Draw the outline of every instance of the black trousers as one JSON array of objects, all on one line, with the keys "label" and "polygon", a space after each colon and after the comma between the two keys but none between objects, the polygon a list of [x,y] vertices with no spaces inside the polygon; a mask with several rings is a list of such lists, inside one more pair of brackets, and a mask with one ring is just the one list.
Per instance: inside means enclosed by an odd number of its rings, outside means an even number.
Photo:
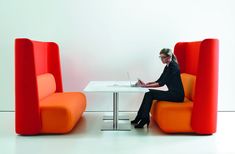
[{"label": "black trousers", "polygon": [[184,98],[184,96],[182,95],[177,95],[169,91],[150,90],[150,91],[145,93],[142,103],[137,114],[141,119],[149,119],[149,112],[150,112],[153,100],[164,101],[182,102],[183,102]]}]

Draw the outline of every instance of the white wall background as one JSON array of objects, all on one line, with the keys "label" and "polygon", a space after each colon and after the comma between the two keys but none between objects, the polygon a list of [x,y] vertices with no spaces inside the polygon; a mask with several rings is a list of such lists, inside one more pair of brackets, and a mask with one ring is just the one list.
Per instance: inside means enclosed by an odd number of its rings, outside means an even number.
[{"label": "white wall background", "polygon": [[[235,1],[231,0],[161,0],[49,0],[0,0],[0,110],[14,110],[14,39],[20,37],[26,37],[36,40],[57,42],[60,46],[62,66],[64,91],[81,91],[90,80],[127,80],[126,72],[129,71],[133,80],[139,77],[145,81],[157,79],[162,71],[163,66],[158,58],[158,53],[161,48],[166,47],[173,48],[176,42],[201,40],[205,38],[218,38],[220,41],[220,60],[219,83],[219,110],[228,111],[235,110],[235,104],[233,99],[235,83],[234,81],[235,73],[234,65],[235,55]],[[108,111],[112,110],[112,94],[87,94],[88,102],[87,111]],[[120,110],[129,111],[136,111],[142,99],[143,94],[120,94]]]}]

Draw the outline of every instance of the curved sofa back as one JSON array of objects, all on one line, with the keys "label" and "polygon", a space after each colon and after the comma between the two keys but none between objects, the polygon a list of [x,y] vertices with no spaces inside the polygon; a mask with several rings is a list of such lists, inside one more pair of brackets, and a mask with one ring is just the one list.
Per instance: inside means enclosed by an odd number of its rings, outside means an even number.
[{"label": "curved sofa back", "polygon": [[[58,44],[51,42],[45,42],[33,41],[29,39],[25,38],[19,38],[15,40],[15,130],[17,134],[28,135],[38,134],[41,129],[41,121],[39,107],[39,102],[41,98],[54,91],[59,92],[63,92],[60,61]],[[46,79],[50,80],[53,86],[49,91],[43,89],[46,87],[41,86],[41,82],[45,82],[43,79],[39,81],[39,86],[37,77],[41,75],[48,73],[52,74]],[[53,74],[54,80],[52,77]]]},{"label": "curved sofa back", "polygon": [[211,134],[216,132],[217,118],[218,89],[218,73],[219,51],[219,43],[218,39],[205,39],[205,40],[193,42],[180,42],[175,45],[174,52],[178,59],[179,64],[181,73],[185,73],[197,76],[196,77],[195,91],[195,95],[193,98],[193,107],[191,124],[194,131],[200,134]]}]

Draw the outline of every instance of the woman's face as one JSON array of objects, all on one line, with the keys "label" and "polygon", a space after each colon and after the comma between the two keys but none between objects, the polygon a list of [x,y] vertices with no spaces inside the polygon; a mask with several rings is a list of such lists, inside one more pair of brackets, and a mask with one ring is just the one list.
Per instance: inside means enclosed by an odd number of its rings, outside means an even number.
[{"label": "woman's face", "polygon": [[160,58],[163,64],[165,64],[169,62],[170,60],[170,56],[164,55],[166,54],[160,54],[159,58]]}]

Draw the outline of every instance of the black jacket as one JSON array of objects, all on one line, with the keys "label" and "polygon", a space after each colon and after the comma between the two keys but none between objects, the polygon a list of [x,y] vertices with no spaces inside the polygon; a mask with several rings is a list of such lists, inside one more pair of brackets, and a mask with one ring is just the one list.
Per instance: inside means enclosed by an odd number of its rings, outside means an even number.
[{"label": "black jacket", "polygon": [[166,65],[163,72],[158,80],[154,82],[158,82],[160,86],[164,86],[166,84],[168,88],[168,91],[172,94],[178,96],[183,96],[184,98],[184,91],[181,79],[179,66],[173,59],[169,64],[169,66]]}]

